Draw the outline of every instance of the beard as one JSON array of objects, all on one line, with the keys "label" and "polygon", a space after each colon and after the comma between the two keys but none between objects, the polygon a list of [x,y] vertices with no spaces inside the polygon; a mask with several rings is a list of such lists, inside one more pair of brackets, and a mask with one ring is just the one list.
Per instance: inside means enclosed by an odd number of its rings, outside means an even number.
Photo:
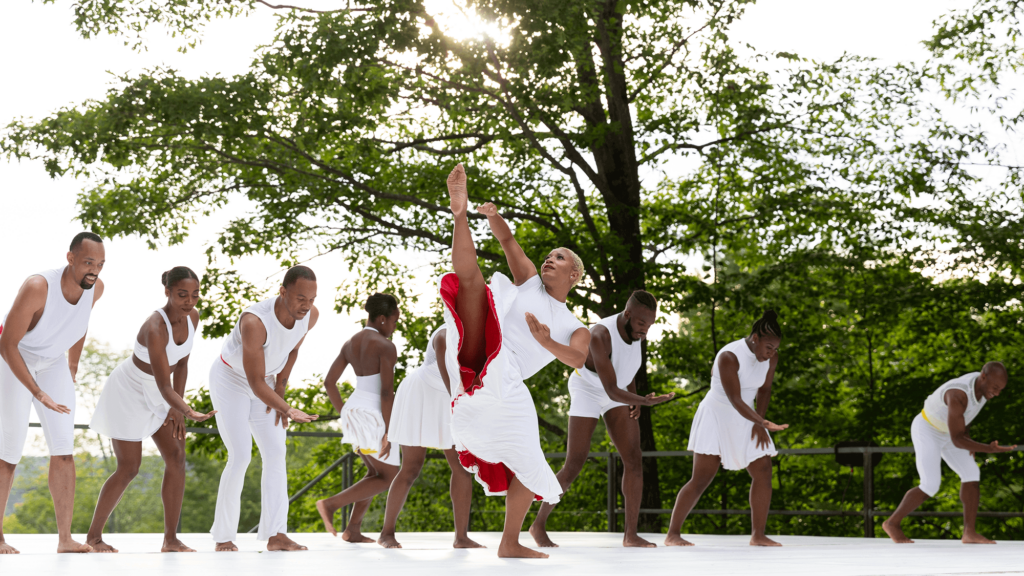
[{"label": "beard", "polygon": [[91,282],[93,283],[88,283],[86,278],[83,278],[81,282],[80,283],[80,287],[85,290],[92,290],[95,285],[95,281]]},{"label": "beard", "polygon": [[631,344],[637,340],[635,332],[631,322],[631,317],[627,322],[625,326],[625,331],[630,343]]}]

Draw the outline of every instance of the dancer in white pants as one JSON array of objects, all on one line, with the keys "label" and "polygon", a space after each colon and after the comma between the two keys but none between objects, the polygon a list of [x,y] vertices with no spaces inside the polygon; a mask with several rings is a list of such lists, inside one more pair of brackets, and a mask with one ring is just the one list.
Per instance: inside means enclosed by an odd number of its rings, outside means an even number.
[{"label": "dancer in white pants", "polygon": [[883,528],[895,543],[913,543],[901,529],[902,519],[939,491],[941,483],[941,464],[943,460],[961,479],[960,495],[963,505],[964,528],[961,542],[969,544],[992,544],[996,542],[976,533],[975,523],[980,496],[980,470],[974,459],[974,453],[1000,453],[1012,451],[1016,446],[1002,446],[996,441],[986,444],[975,441],[969,435],[968,426],[988,401],[999,395],[1007,385],[1008,375],[1005,366],[999,362],[987,362],[980,372],[972,372],[947,382],[934,391],[926,400],[922,412],[916,416],[911,425],[911,432],[920,484],[908,491],[895,512],[883,522]]},{"label": "dancer in white pants", "polygon": [[[334,513],[345,506],[354,504],[351,518],[341,538],[351,543],[370,543],[374,540],[361,534],[361,521],[374,496],[387,490],[399,470],[399,450],[387,439],[394,399],[394,369],[397,358],[397,349],[390,339],[395,331],[400,314],[397,300],[390,294],[375,293],[368,298],[364,308],[368,315],[364,329],[345,342],[327,374],[324,384],[332,405],[339,411],[344,443],[350,444],[363,460],[368,473],[351,487],[329,498],[317,501],[316,505],[328,533],[338,536],[333,524]],[[346,402],[342,401],[337,385],[338,379],[350,364],[356,375],[356,389]]]},{"label": "dancer in white pants", "polygon": [[[49,487],[54,503],[58,533],[58,553],[91,552],[91,547],[73,540],[70,533],[75,496],[75,468],[73,456],[75,399],[74,382],[92,308],[102,295],[104,287],[98,276],[105,262],[105,251],[101,238],[93,233],[83,232],[74,237],[67,255],[67,266],[30,276],[21,287],[9,312],[0,326],[0,469],[0,516],[5,509],[27,436],[30,406],[34,406],[42,425],[50,456]],[[5,542],[0,518],[0,555],[19,552]]]},{"label": "dancer in white pants", "polygon": [[319,313],[313,304],[317,290],[315,274],[306,266],[296,266],[287,271],[279,295],[246,308],[223,346],[221,356],[214,361],[210,374],[210,394],[215,409],[217,426],[228,451],[228,461],[221,477],[212,532],[216,551],[238,551],[235,545],[240,515],[240,503],[245,473],[251,460],[252,439],[256,441],[262,459],[261,500],[261,516],[257,538],[268,541],[267,549],[273,551],[306,550],[287,536],[288,505],[286,459],[286,430],[289,419],[302,423],[317,419],[288,405],[283,399],[288,379],[307,331],[314,327]]},{"label": "dancer in white pants", "polygon": [[199,322],[199,313],[194,307],[200,296],[200,283],[197,275],[189,268],[180,266],[164,272],[161,279],[167,299],[165,306],[151,314],[138,333],[132,356],[120,364],[107,379],[92,419],[91,429],[111,439],[118,466],[101,489],[87,537],[87,542],[95,552],[117,553],[117,549],[103,541],[102,533],[106,522],[131,482],[138,473],[142,458],[142,439],[152,437],[165,463],[161,496],[164,510],[164,539],[160,552],[196,552],[177,539],[177,528],[184,494],[186,470],[185,449],[185,417],[201,423],[216,413],[203,414],[194,410],[183,400],[188,370],[188,361]]},{"label": "dancer in white pants", "polygon": [[[562,468],[556,475],[565,493],[581,471],[590,451],[592,437],[599,417],[604,418],[607,431],[624,463],[622,487],[625,503],[625,527],[623,542],[624,547],[656,547],[653,543],[639,537],[637,529],[643,483],[639,424],[640,406],[653,406],[672,399],[675,393],[660,395],[653,392],[644,396],[637,395],[635,377],[642,364],[642,343],[646,338],[649,327],[656,321],[657,301],[650,293],[638,289],[632,293],[623,312],[603,319],[591,327],[589,351],[585,366],[571,373],[568,384],[571,401],[570,405],[566,460]],[[541,547],[557,547],[546,531],[546,522],[555,505],[544,502],[529,530],[535,541]]]}]

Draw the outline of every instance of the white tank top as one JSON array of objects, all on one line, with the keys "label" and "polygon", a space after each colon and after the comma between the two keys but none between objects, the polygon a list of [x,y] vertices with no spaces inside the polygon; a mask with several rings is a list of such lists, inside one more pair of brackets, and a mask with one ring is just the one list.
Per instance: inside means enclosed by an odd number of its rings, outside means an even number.
[{"label": "white tank top", "polygon": [[947,382],[938,388],[926,399],[922,413],[926,421],[939,431],[948,433],[948,406],[945,401],[945,393],[952,389],[962,390],[968,395],[968,405],[964,414],[965,424],[969,425],[978,414],[988,400],[983,397],[978,401],[975,391],[975,384],[981,372],[972,372]]},{"label": "white tank top", "polygon": [[[617,322],[621,314],[617,314],[600,320],[596,325],[605,326],[610,333],[611,346],[612,350],[610,358],[616,377],[617,388],[626,389],[632,381],[641,365],[642,359],[642,350],[640,340],[635,341],[631,344],[627,344],[622,338],[617,327]],[[603,389],[599,374],[585,367],[577,370],[573,373],[586,382]]]},{"label": "white tank top", "polygon": [[291,352],[308,331],[310,313],[300,320],[296,320],[294,326],[290,329],[285,328],[276,317],[274,306],[279,296],[275,296],[251,306],[244,311],[222,347],[221,359],[230,367],[244,377],[242,342],[240,328],[241,318],[248,314],[252,314],[261,320],[267,332],[266,340],[262,347],[264,351],[266,376],[275,376],[283,370]]},{"label": "white tank top", "polygon": [[729,402],[722,383],[719,370],[719,360],[724,353],[731,352],[736,356],[739,366],[738,374],[742,401],[753,408],[758,389],[764,385],[771,362],[769,360],[762,362],[758,361],[755,355],[749,348],[744,338],[725,345],[716,355],[713,366],[709,393],[707,397]]},{"label": "white tank top", "polygon": [[[36,325],[26,333],[19,344],[19,349],[42,358],[55,358],[63,355],[86,334],[92,308],[95,288],[84,291],[77,304],[72,305],[64,297],[59,283],[66,266],[38,273],[47,281],[47,296],[43,312]],[[0,324],[0,333],[2,333],[2,324]]]},{"label": "white tank top", "polygon": [[[155,310],[163,319],[168,332],[168,343],[166,347],[166,354],[169,367],[173,367],[183,358],[190,354],[193,344],[195,329],[190,318],[186,318],[188,329],[188,334],[185,342],[179,346],[175,343],[172,326],[165,312],[161,309]],[[148,347],[143,345],[136,338],[133,354],[146,364],[151,364]]]},{"label": "white tank top", "polygon": [[437,333],[446,328],[443,325],[442,326],[434,330],[429,337],[426,351],[424,359],[423,366],[427,366],[437,364],[437,356],[433,345],[433,341],[437,334]]},{"label": "white tank top", "polygon": [[513,359],[519,370],[521,378],[525,380],[535,374],[556,358],[553,354],[541,346],[533,336],[525,319],[525,313],[530,312],[543,324],[549,326],[551,339],[561,344],[569,346],[573,333],[580,328],[585,328],[584,324],[572,314],[567,307],[566,303],[558,301],[547,294],[539,275],[535,275],[517,289],[517,295],[504,319],[501,327],[503,344],[513,353]]}]

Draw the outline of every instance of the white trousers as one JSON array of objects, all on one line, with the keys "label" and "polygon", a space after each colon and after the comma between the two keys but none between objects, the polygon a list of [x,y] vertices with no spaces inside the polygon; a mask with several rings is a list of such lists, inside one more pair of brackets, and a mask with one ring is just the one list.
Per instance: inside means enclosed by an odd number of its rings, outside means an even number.
[{"label": "white trousers", "polygon": [[940,490],[942,477],[941,464],[943,460],[958,474],[962,482],[980,482],[980,470],[969,451],[954,446],[949,434],[941,432],[929,424],[920,413],[912,423],[911,434],[916,456],[916,465],[920,479],[919,488],[929,496],[933,496]]},{"label": "white trousers", "polygon": [[13,465],[20,462],[27,437],[31,406],[35,406],[36,413],[40,420],[50,456],[69,455],[73,453],[74,443],[74,420],[76,399],[74,385],[66,357],[42,358],[21,350],[21,355],[38,386],[56,402],[70,408],[71,414],[62,414],[47,408],[37,400],[13,373],[6,362],[0,358],[0,459]]},{"label": "white trousers", "polygon": [[267,407],[262,401],[251,398],[247,381],[217,358],[210,372],[210,390],[213,406],[218,412],[215,416],[217,426],[228,452],[228,460],[220,480],[214,521],[211,531],[215,543],[236,541],[239,525],[241,498],[246,471],[251,461],[252,441],[254,438],[262,458],[261,499],[261,514],[257,539],[264,541],[277,534],[287,532],[288,505],[286,458],[286,433],[280,424],[274,425],[275,411],[267,412]]}]

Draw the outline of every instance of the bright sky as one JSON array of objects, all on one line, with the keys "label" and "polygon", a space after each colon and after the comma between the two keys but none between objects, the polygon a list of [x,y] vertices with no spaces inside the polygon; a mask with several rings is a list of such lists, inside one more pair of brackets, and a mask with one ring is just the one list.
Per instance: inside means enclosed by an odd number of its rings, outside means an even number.
[{"label": "bright sky", "polygon": [[[103,96],[113,75],[138,73],[154,66],[168,66],[191,78],[205,74],[230,75],[246,71],[255,47],[272,39],[275,11],[262,8],[252,18],[219,22],[208,27],[202,45],[184,55],[175,51],[176,41],[152,33],[146,52],[136,54],[115,37],[81,39],[72,27],[71,0],[52,6],[21,0],[6,3],[0,26],[0,73],[5,89],[0,91],[0,126],[17,117],[42,118],[56,109]],[[787,51],[818,60],[835,58],[845,52],[882,58],[886,61],[921,60],[926,56],[919,42],[930,35],[932,21],[947,10],[973,5],[971,0],[865,0],[857,3],[814,0],[762,0],[734,30],[734,37],[765,51]],[[50,181],[39,162],[9,163],[0,159],[0,245],[4,245],[7,262],[0,273],[0,313],[5,313],[25,276],[62,265],[69,240],[82,228],[74,221],[76,196],[86,183],[70,177]],[[240,207],[231,208],[195,227],[184,245],[152,252],[137,238],[107,241],[107,264],[101,276],[108,290],[93,314],[89,335],[118,349],[130,348],[143,319],[166,301],[159,281],[161,272],[175,265],[187,265],[201,273],[205,263],[204,250],[223,222],[244,212]],[[326,372],[341,344],[359,328],[358,317],[343,317],[332,312],[336,287],[352,276],[339,256],[325,256],[308,263],[318,273],[320,322],[305,342],[292,377],[295,381]],[[205,385],[208,368],[219,352],[220,341],[198,341],[192,355],[189,388]],[[240,263],[238,269],[259,286],[280,270],[271,260],[255,258]],[[292,0],[297,5],[330,9],[344,4],[339,0]],[[77,420],[88,423],[88,415],[80,413]]]}]

